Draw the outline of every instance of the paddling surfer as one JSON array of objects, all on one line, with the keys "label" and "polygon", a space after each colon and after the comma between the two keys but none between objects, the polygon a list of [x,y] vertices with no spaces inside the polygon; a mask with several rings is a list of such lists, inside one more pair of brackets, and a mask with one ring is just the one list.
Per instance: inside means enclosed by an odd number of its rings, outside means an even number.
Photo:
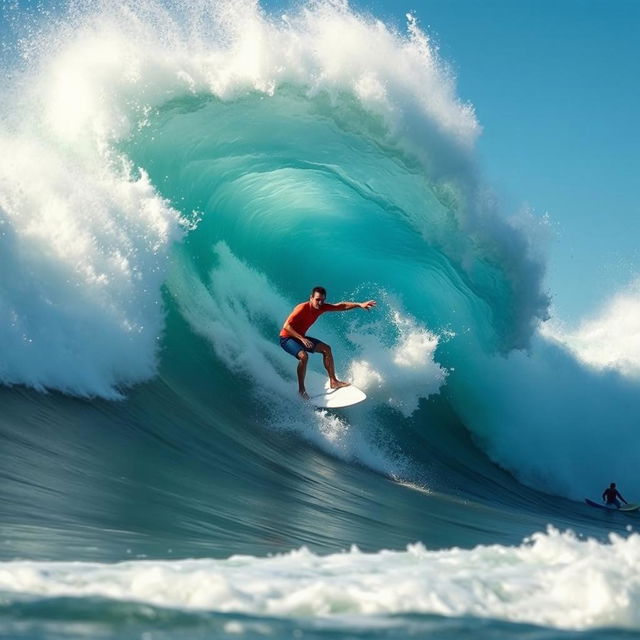
[{"label": "paddling surfer", "polygon": [[617,508],[620,508],[621,505],[619,499],[626,504],[628,504],[626,500],[622,496],[619,492],[616,487],[616,483],[611,483],[609,488],[605,489],[602,495],[602,499],[606,502],[607,505],[613,505]]},{"label": "paddling surfer", "polygon": [[346,311],[357,308],[368,310],[376,306],[376,302],[372,300],[364,302],[342,302],[335,304],[325,303],[326,295],[325,287],[313,287],[309,300],[296,305],[284,323],[279,335],[281,347],[287,352],[298,359],[297,373],[299,390],[299,394],[305,399],[309,399],[305,387],[305,380],[308,357],[308,353],[320,352],[323,357],[323,363],[328,374],[331,388],[335,389],[347,386],[351,383],[341,381],[336,377],[335,368],[331,347],[317,339],[306,335],[307,331],[320,315],[327,312]]}]

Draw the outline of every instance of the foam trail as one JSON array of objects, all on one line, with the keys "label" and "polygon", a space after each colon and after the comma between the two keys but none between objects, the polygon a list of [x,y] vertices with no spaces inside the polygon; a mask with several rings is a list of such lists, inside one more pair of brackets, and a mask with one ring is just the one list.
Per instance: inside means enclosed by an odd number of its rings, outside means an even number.
[{"label": "foam trail", "polygon": [[546,533],[538,533],[520,546],[481,546],[468,550],[429,551],[421,544],[410,545],[405,551],[383,551],[370,555],[353,548],[348,553],[320,556],[304,549],[268,558],[237,556],[222,560],[136,561],[116,564],[11,562],[0,565],[0,586],[9,602],[27,593],[31,598],[94,597],[141,602],[162,607],[277,617],[308,617],[356,625],[378,624],[379,617],[422,614],[487,618],[579,630],[611,627],[640,630],[640,580],[636,568],[640,558],[640,536],[633,534],[626,539],[612,534],[607,545],[551,529]]},{"label": "foam trail", "polygon": [[[227,369],[242,379],[249,376],[251,385],[238,384],[264,401],[265,413],[272,415],[271,427],[289,429],[301,434],[331,453],[344,459],[360,461],[381,472],[397,475],[405,471],[405,464],[400,457],[382,449],[379,440],[374,444],[368,441],[366,429],[353,430],[345,420],[325,411],[315,411],[297,400],[295,376],[295,361],[278,346],[277,335],[281,325],[295,303],[285,299],[264,275],[240,261],[223,242],[214,247],[217,264],[210,273],[208,285],[204,285],[187,262],[176,261],[167,285],[180,307],[182,314],[196,333],[204,337]],[[342,366],[363,379],[353,379],[369,390],[368,383],[372,378],[402,381],[396,385],[387,385],[384,394],[375,394],[370,401],[386,403],[396,408],[403,407],[409,414],[417,405],[418,399],[438,392],[446,374],[433,359],[437,338],[396,311],[397,337],[388,347],[379,335],[357,331],[341,339],[326,321],[322,331],[323,340],[331,344],[339,364],[351,357],[351,364]],[[353,361],[353,354],[366,348],[368,361]],[[410,358],[406,358],[407,348],[419,342],[423,350],[410,350]],[[366,379],[361,375],[366,369]]]}]

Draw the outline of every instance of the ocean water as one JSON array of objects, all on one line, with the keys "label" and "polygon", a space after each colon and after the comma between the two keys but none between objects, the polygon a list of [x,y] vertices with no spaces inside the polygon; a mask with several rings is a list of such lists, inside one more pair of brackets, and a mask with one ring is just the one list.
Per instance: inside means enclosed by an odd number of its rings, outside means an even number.
[{"label": "ocean water", "polygon": [[[457,98],[454,76],[411,15],[401,31],[338,1],[311,2],[279,14],[250,1],[148,2],[4,5],[2,64],[8,78],[0,101],[0,504],[0,637],[23,638],[543,638],[627,638],[640,636],[639,515],[599,511],[582,504],[615,478],[629,500],[640,491],[635,468],[640,454],[638,365],[628,351],[615,361],[581,357],[599,348],[586,332],[578,351],[548,327],[550,299],[544,287],[546,220],[501,210],[473,154],[480,128],[472,107]],[[323,316],[312,332],[333,346],[340,374],[367,390],[367,403],[336,412],[317,411],[296,399],[295,362],[278,346],[277,333],[287,313],[319,283],[328,288],[330,300],[376,298],[378,309]]]}]

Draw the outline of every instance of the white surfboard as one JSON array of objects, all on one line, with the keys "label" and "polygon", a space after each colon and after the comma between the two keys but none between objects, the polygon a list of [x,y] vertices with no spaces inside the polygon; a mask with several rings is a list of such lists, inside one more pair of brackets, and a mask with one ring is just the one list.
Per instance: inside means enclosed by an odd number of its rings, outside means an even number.
[{"label": "white surfboard", "polygon": [[365,400],[367,396],[363,391],[354,385],[351,385],[337,389],[331,389],[328,378],[314,372],[308,371],[305,380],[305,385],[310,402],[315,406],[321,408],[341,408],[351,406],[359,403]]}]

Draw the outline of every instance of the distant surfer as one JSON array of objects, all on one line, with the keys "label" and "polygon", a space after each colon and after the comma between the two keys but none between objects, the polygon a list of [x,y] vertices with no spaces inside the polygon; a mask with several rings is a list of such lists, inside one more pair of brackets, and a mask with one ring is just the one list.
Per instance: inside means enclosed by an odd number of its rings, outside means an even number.
[{"label": "distant surfer", "polygon": [[609,487],[603,491],[602,497],[603,501],[608,505],[613,505],[617,508],[620,508],[621,504],[618,498],[627,505],[628,503],[622,496],[619,492],[616,487],[616,483],[611,483]]},{"label": "distant surfer", "polygon": [[313,288],[309,300],[296,305],[286,320],[280,332],[280,344],[285,351],[298,359],[297,375],[298,379],[299,393],[304,399],[309,399],[305,387],[305,380],[308,357],[308,353],[320,352],[323,356],[323,362],[328,374],[331,388],[334,389],[349,386],[349,383],[338,380],[335,373],[335,367],[331,347],[317,339],[306,335],[307,331],[320,315],[327,312],[346,311],[357,308],[368,310],[376,306],[376,302],[372,300],[364,302],[342,302],[335,304],[325,303],[326,291],[324,287],[317,286]]}]

